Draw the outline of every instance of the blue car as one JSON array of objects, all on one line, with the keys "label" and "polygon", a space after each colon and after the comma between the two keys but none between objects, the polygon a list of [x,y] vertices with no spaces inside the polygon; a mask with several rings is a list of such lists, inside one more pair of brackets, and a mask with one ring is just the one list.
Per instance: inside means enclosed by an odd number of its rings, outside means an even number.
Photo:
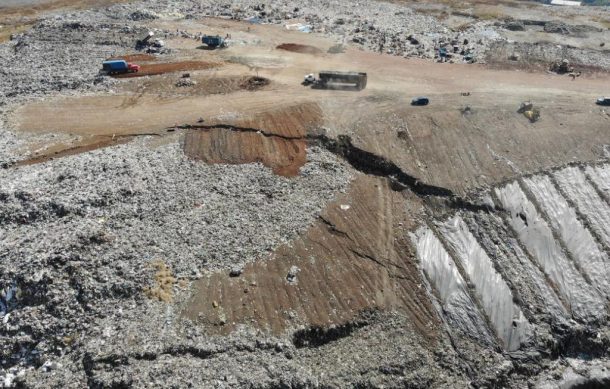
[{"label": "blue car", "polygon": [[411,105],[416,106],[424,106],[429,104],[429,99],[426,97],[415,97],[417,98],[413,98],[411,102]]}]

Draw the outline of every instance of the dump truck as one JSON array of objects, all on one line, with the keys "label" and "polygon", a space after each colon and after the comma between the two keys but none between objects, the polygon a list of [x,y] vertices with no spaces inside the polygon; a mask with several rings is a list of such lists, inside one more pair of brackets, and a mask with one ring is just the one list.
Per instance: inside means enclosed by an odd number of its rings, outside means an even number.
[{"label": "dump truck", "polygon": [[365,88],[367,84],[367,73],[359,72],[322,71],[321,71],[317,80],[313,74],[309,74],[304,77],[303,85],[310,85],[314,88],[327,89],[352,89],[361,90]]},{"label": "dump truck", "polygon": [[224,38],[218,35],[213,36],[211,35],[204,35],[202,38],[202,43],[206,45],[208,48],[213,49],[226,47],[226,42]]},{"label": "dump truck", "polygon": [[140,71],[140,66],[136,64],[129,63],[124,60],[109,60],[103,62],[102,72],[104,72],[107,74],[115,74],[134,73]]}]

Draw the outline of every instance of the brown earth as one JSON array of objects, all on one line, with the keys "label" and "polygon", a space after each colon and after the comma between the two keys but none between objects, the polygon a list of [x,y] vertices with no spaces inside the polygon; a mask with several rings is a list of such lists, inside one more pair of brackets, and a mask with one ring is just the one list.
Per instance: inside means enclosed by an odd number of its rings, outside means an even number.
[{"label": "brown earth", "polygon": [[280,50],[290,51],[293,52],[307,54],[322,54],[322,50],[312,46],[294,43],[284,43],[277,46],[276,48]]},{"label": "brown earth", "polygon": [[138,53],[134,54],[131,54],[120,56],[108,58],[107,60],[117,60],[121,59],[126,61],[129,62],[133,62],[137,64],[139,64],[139,62],[152,62],[157,61],[157,57],[151,54],[147,54]]},{"label": "brown earth", "polygon": [[[209,80],[251,76],[255,70],[258,76],[271,80],[272,84],[253,93],[232,86],[225,94],[208,94],[197,86],[185,88],[161,88],[162,82],[174,84],[178,79],[166,75],[153,78],[124,80],[127,91],[120,95],[67,98],[34,102],[18,109],[19,123],[14,126],[26,132],[61,132],[85,135],[103,135],[109,132],[130,134],[155,131],[184,124],[194,124],[203,116],[206,125],[219,124],[236,125],[236,120],[259,117],[282,106],[315,102],[323,113],[323,126],[329,129],[329,135],[349,134],[358,147],[393,160],[401,168],[425,182],[463,193],[510,179],[520,172],[535,171],[577,160],[585,162],[597,160],[602,154],[601,144],[610,143],[610,135],[607,131],[609,116],[593,102],[609,88],[610,78],[601,74],[584,76],[575,81],[556,75],[494,70],[478,65],[433,63],[416,59],[406,59],[349,49],[339,56],[322,56],[314,63],[306,56],[274,48],[286,40],[316,47],[330,47],[332,42],[320,36],[286,31],[278,32],[279,27],[258,25],[250,26],[234,21],[221,21],[230,26],[234,39],[259,39],[261,44],[230,47],[222,51],[201,53],[190,39],[169,40],[167,44],[178,48],[193,61],[225,63],[222,67],[207,70],[191,76]],[[300,85],[303,75],[323,69],[359,70],[369,73],[367,89],[359,92],[308,89]],[[541,110],[541,119],[533,124],[516,112],[520,102],[531,99]],[[227,58],[242,57],[246,63],[285,63],[281,66],[255,67],[227,63]],[[410,97],[426,94],[432,102],[426,107],[409,106]],[[176,22],[163,28],[183,28]],[[255,125],[245,127],[268,129]],[[470,96],[462,96],[462,92],[470,92]]]},{"label": "brown earth", "polygon": [[[438,319],[427,294],[406,240],[407,218],[405,200],[401,194],[391,190],[386,180],[360,175],[353,183],[349,193],[341,196],[324,211],[317,222],[302,236],[276,250],[271,258],[246,265],[240,277],[230,277],[226,272],[212,272],[196,282],[194,294],[182,315],[200,323],[209,333],[228,333],[240,324],[247,324],[277,334],[289,328],[304,324],[324,327],[349,321],[363,311],[373,309],[389,309],[398,310],[408,315],[420,333],[427,339],[433,339],[439,326]],[[295,282],[289,282],[287,276],[293,266],[298,268]]]},{"label": "brown earth", "polygon": [[201,160],[208,163],[217,163],[238,164],[259,162],[272,169],[275,174],[286,176],[295,176],[299,174],[299,169],[306,163],[306,151],[307,141],[305,137],[309,129],[314,128],[320,124],[322,119],[322,113],[316,104],[308,103],[265,112],[254,116],[248,119],[243,119],[230,126],[202,125],[195,129],[191,129],[185,136],[184,147],[185,154],[192,158]]},{"label": "brown earth", "polygon": [[129,102],[122,105],[123,107],[136,105],[141,97],[148,95],[155,95],[160,98],[164,98],[180,96],[204,96],[220,94],[225,95],[244,90],[251,91],[260,91],[269,85],[270,81],[267,79],[260,80],[254,76],[218,76],[214,74],[206,73],[191,73],[189,79],[195,82],[193,85],[181,87],[176,84],[182,79],[182,74],[167,74],[149,78],[144,80],[140,79],[132,79],[116,87],[122,93],[128,93],[132,95],[124,100]]},{"label": "brown earth", "polygon": [[159,75],[166,73],[186,71],[204,70],[220,66],[219,63],[200,61],[179,61],[181,62],[165,63],[150,63],[142,64],[140,70],[135,73],[129,73],[114,75],[115,78],[129,78]]}]

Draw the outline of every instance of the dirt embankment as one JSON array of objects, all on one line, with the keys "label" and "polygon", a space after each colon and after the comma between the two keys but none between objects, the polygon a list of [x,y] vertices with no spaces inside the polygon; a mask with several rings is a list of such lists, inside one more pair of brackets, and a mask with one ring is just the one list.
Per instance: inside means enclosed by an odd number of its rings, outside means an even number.
[{"label": "dirt embankment", "polygon": [[400,193],[392,191],[387,181],[369,176],[361,176],[353,183],[349,194],[343,196],[327,208],[316,223],[302,236],[289,244],[280,247],[269,260],[256,262],[246,266],[239,277],[230,277],[228,273],[212,273],[198,281],[192,298],[183,315],[202,324],[210,333],[227,333],[240,324],[247,324],[279,334],[287,328],[303,323],[314,326],[340,325],[353,319],[362,311],[373,309],[395,309],[409,315],[421,335],[429,339],[434,338],[438,319],[424,289],[420,287],[423,282],[410,253],[400,222],[404,216],[404,199]]},{"label": "dirt embankment", "polygon": [[140,65],[141,67],[139,71],[135,73],[130,73],[115,75],[114,78],[128,78],[148,76],[159,75],[167,73],[186,71],[204,70],[220,66],[220,63],[201,61],[178,61],[180,62],[164,63],[148,63]]},{"label": "dirt embankment", "polygon": [[307,132],[322,122],[322,113],[317,105],[312,103],[291,106],[259,114],[247,119],[240,120],[233,124],[206,124],[196,125],[185,135],[184,150],[189,157],[201,160],[208,163],[219,163],[238,164],[259,162],[272,169],[277,174],[285,176],[293,176],[298,175],[300,169],[306,161]]},{"label": "dirt embankment", "polygon": [[322,54],[322,50],[319,49],[313,46],[301,44],[291,43],[285,43],[277,46],[276,48],[282,50],[288,51],[305,54],[310,54],[314,55],[318,54]]},{"label": "dirt embankment", "polygon": [[124,60],[128,62],[134,62],[139,64],[141,62],[153,62],[157,61],[157,57],[151,54],[137,53],[135,54],[131,54],[120,56],[119,56],[108,58],[108,60]]}]

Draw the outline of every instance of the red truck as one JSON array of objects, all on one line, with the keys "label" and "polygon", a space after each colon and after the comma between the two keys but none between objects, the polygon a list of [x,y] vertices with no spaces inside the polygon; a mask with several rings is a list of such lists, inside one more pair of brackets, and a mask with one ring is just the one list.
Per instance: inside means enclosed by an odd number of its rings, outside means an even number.
[{"label": "red truck", "polygon": [[134,73],[140,71],[140,66],[136,64],[129,63],[124,60],[109,60],[103,62],[103,66],[102,71],[108,74],[113,74]]}]

